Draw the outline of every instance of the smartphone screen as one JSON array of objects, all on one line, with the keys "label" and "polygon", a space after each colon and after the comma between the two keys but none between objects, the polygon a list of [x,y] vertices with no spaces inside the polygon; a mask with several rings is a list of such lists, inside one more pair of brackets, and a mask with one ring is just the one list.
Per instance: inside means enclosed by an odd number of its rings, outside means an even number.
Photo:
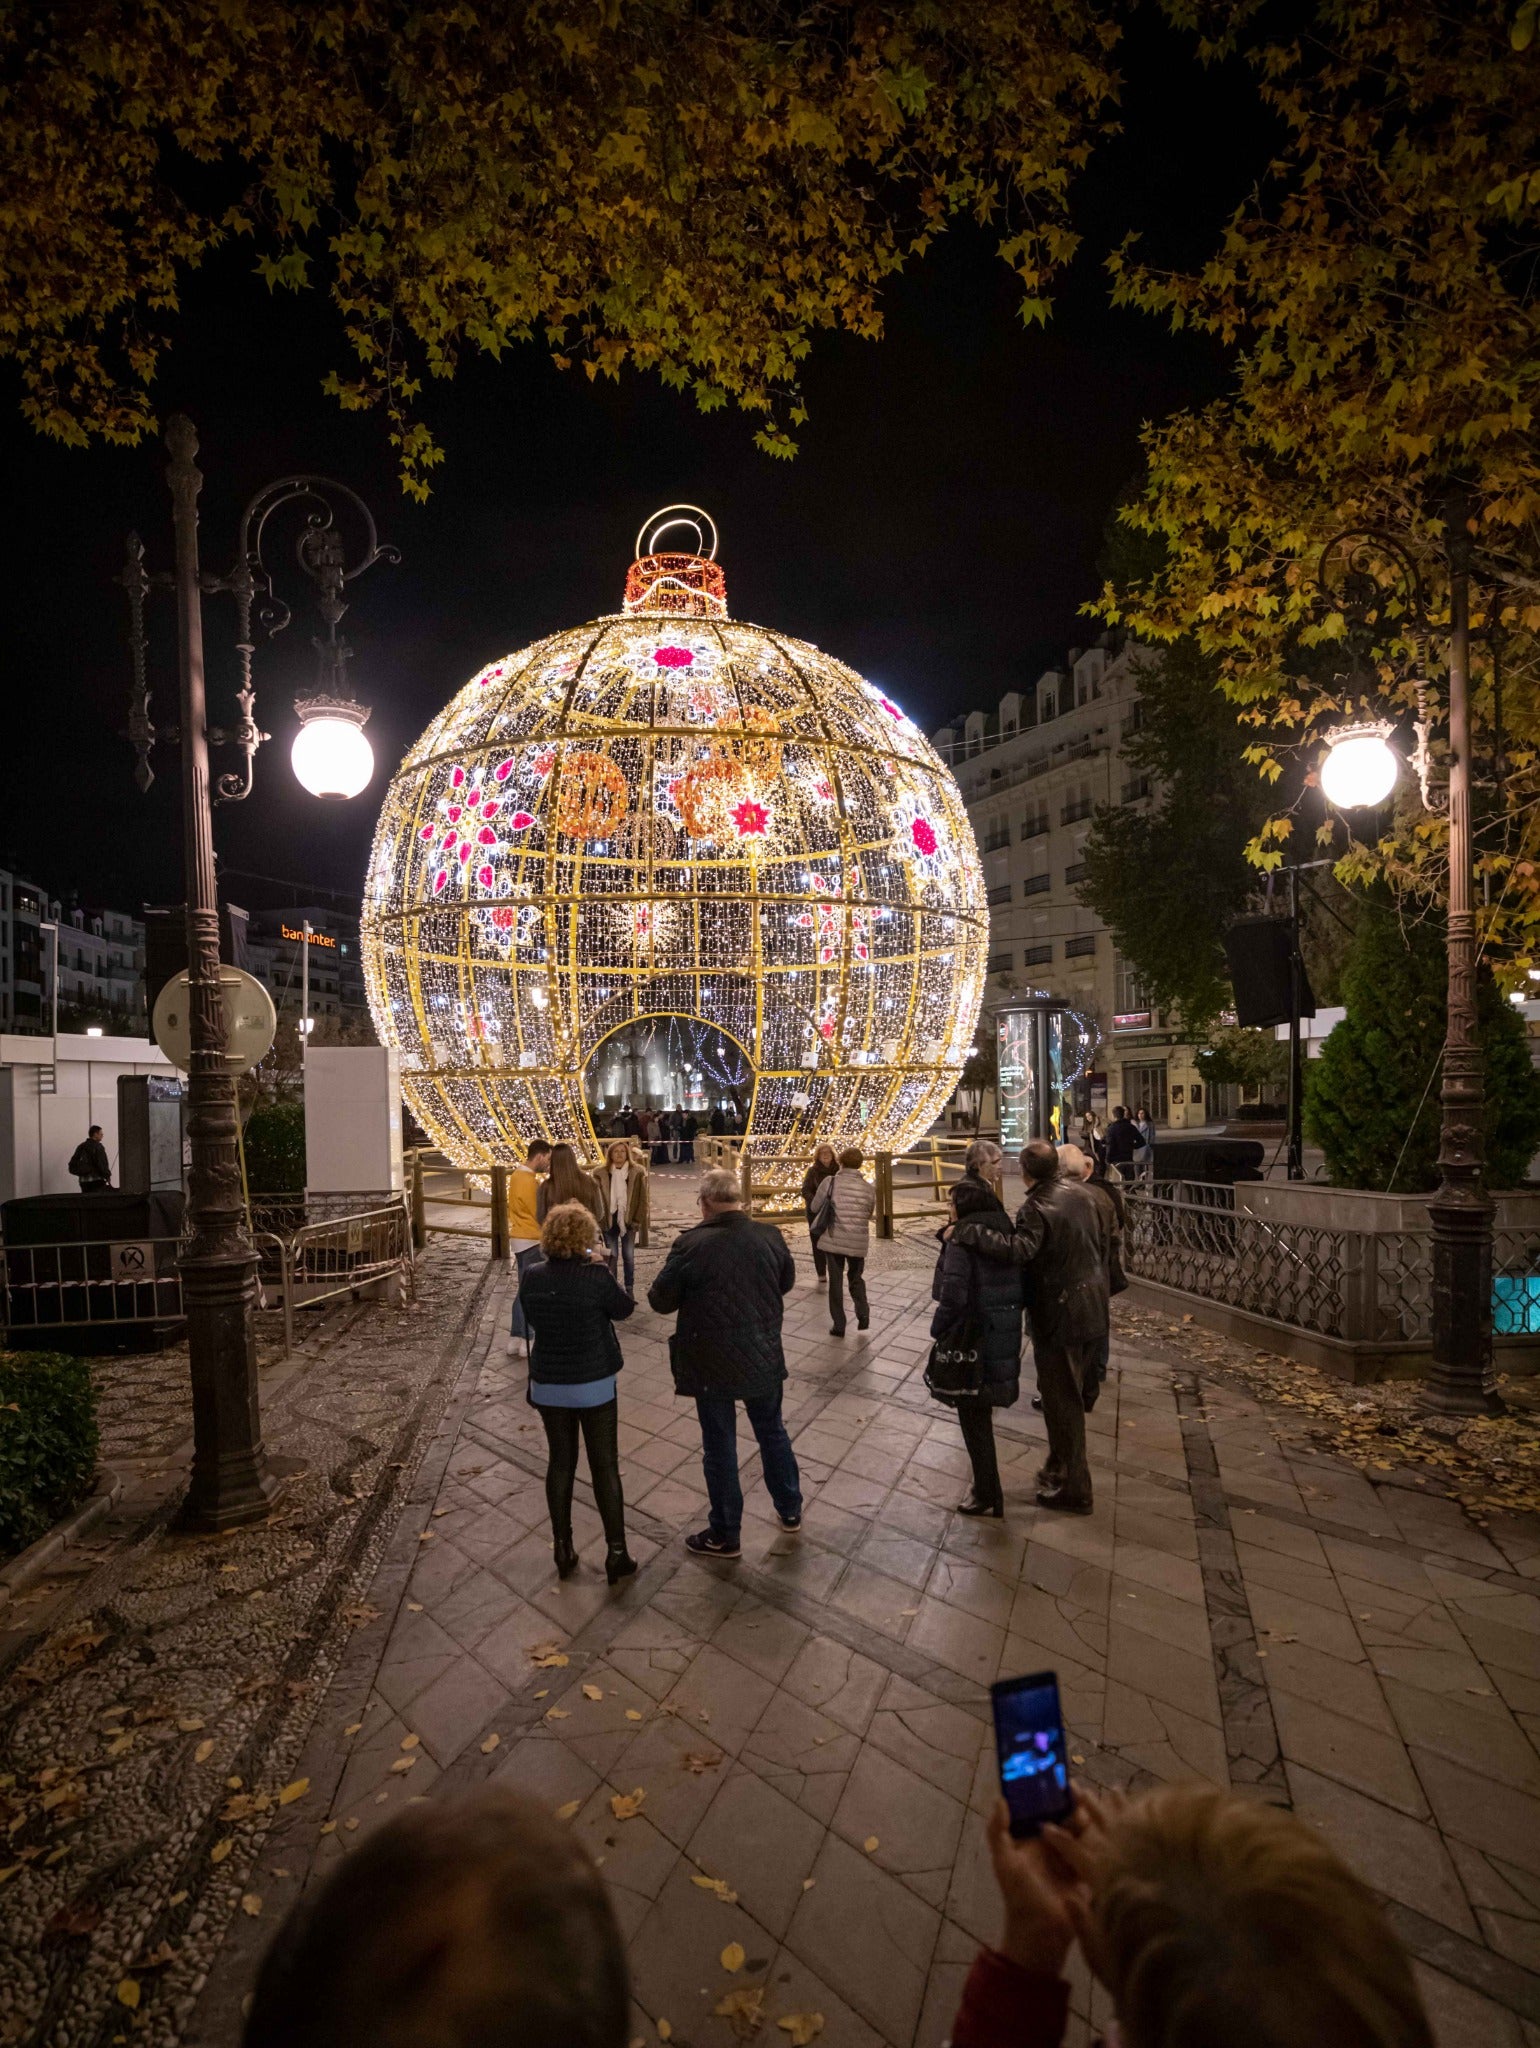
[{"label": "smartphone screen", "polygon": [[992,1697],[1002,1789],[1010,1812],[1012,1834],[1019,1837],[1035,1835],[1045,1822],[1061,1822],[1069,1817],[1073,1804],[1057,1679],[1052,1671],[994,1683]]}]

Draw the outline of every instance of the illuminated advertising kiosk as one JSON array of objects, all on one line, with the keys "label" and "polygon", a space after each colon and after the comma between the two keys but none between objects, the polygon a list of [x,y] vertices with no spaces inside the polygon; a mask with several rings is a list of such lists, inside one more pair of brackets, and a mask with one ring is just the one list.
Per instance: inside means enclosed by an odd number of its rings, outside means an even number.
[{"label": "illuminated advertising kiosk", "polygon": [[1072,1089],[1088,1065],[1097,1037],[1088,1020],[1060,998],[1036,993],[1013,1001],[996,1013],[1000,1142],[1009,1157],[1035,1137],[1061,1143],[1066,1136]]}]

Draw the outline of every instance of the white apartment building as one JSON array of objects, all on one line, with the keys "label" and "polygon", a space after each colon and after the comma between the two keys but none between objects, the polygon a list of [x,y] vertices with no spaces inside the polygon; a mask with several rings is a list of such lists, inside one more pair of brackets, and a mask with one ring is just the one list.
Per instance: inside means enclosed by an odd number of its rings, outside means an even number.
[{"label": "white apartment building", "polygon": [[1071,650],[1066,668],[1047,670],[1031,688],[1005,695],[995,713],[974,712],[933,734],[934,743],[957,777],[983,858],[992,933],[984,1004],[986,1017],[1014,997],[1038,990],[1060,998],[1089,1021],[1098,1047],[1075,1091],[1077,1110],[1092,1107],[1103,1121],[1116,1103],[1147,1108],[1157,1124],[1180,1129],[1202,1126],[1210,1116],[1206,1087],[1193,1064],[1193,1047],[1168,1026],[1115,949],[1109,931],[1080,899],[1085,843],[1098,807],[1149,802],[1150,784],[1125,763],[1124,744],[1140,722],[1139,675],[1159,654],[1130,641],[1110,645]]},{"label": "white apartment building", "polygon": [[[142,920],[114,910],[62,909],[55,901],[47,913],[58,925],[58,990],[61,1026],[67,1030],[80,1029],[76,1016],[103,1017],[116,1033],[138,1038],[148,1030],[145,997],[145,927]],[[44,967],[51,965],[51,935],[45,934]]]}]

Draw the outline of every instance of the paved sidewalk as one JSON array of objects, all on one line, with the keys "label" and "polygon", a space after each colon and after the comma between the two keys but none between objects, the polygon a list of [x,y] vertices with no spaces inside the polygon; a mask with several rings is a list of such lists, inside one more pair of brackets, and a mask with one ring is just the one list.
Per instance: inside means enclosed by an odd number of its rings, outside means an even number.
[{"label": "paved sidewalk", "polygon": [[[985,1688],[998,1674],[1057,1668],[1080,1769],[1122,1786],[1199,1776],[1291,1803],[1321,1828],[1383,1895],[1417,1963],[1442,2048],[1540,2044],[1540,1534],[1515,1523],[1483,1536],[1448,1501],[1369,1482],[1333,1457],[1285,1455],[1262,1408],[1147,1341],[1115,1344],[1113,1378],[1092,1422],[1098,1509],[1087,1521],[1040,1514],[1029,1504],[1043,1434],[1026,1401],[998,1419],[1009,1514],[1003,1525],[955,1517],[968,1470],[955,1423],[924,1395],[931,1247],[920,1235],[873,1252],[871,1332],[834,1340],[806,1261],[788,1316],[788,1411],[809,1498],[803,1535],[778,1530],[745,1440],[745,1556],[736,1566],[687,1559],[678,1539],[706,1519],[696,1423],[669,1385],[665,1326],[642,1307],[624,1330],[622,1450],[638,1579],[613,1593],[603,1584],[600,1527],[580,1480],[578,1577],[555,1580],[541,1488],[543,1440],[500,1327],[468,1370],[462,1419],[431,1509],[405,1519],[368,1596],[381,1617],[358,1632],[301,1764],[313,1793],[278,1817],[262,1861],[293,1874],[266,1887],[275,1906],[408,1799],[496,1780],[563,1809],[602,1862],[631,1946],[637,2039],[722,2044],[796,2013],[821,2013],[825,2048],[939,2048],[975,1946],[999,1931],[980,1818],[996,1790]],[[266,1928],[238,1921],[188,2039],[228,2045]],[[1084,1980],[1076,1984],[1073,2042],[1106,2016]],[[662,1258],[668,1224],[639,1261],[639,1292]],[[720,1957],[734,1943],[747,1960],[731,1973]]]}]

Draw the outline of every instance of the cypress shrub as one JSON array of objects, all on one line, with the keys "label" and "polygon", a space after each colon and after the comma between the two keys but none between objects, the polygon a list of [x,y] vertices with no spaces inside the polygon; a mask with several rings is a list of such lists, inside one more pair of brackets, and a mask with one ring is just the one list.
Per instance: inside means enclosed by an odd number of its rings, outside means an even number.
[{"label": "cypress shrub", "polygon": [[[1306,1135],[1323,1149],[1330,1179],[1336,1185],[1402,1193],[1432,1190],[1438,1182],[1441,1058],[1446,1026],[1446,960],[1443,923],[1428,919],[1404,927],[1394,910],[1382,904],[1365,905],[1342,971],[1346,1016],[1325,1039],[1320,1057],[1308,1064],[1304,1122]],[[1478,1031],[1485,1068],[1484,1156],[1486,1185],[1499,1189],[1521,1185],[1540,1139],[1540,1078],[1531,1062],[1525,1023],[1487,974],[1478,978]]]}]

